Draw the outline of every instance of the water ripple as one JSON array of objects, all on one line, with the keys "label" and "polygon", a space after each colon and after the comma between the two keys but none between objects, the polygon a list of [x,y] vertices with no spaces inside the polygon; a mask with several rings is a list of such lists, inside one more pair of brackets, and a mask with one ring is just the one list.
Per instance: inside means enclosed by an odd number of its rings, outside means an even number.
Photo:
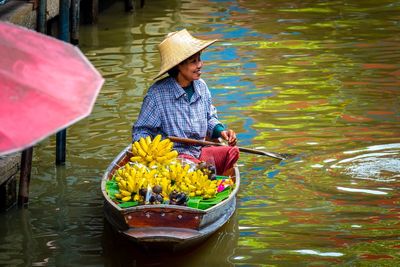
[{"label": "water ripple", "polygon": [[396,143],[392,144],[376,145],[361,149],[342,152],[345,155],[356,155],[349,158],[345,158],[331,165],[330,168],[335,169],[343,169],[342,172],[353,178],[357,179],[370,180],[382,182],[395,182],[399,180],[400,176],[400,144]]},{"label": "water ripple", "polygon": [[340,190],[348,192],[358,192],[370,194],[379,195],[385,195],[388,193],[386,192],[376,190],[364,189],[354,188],[350,188],[342,187],[338,186],[337,189]]}]

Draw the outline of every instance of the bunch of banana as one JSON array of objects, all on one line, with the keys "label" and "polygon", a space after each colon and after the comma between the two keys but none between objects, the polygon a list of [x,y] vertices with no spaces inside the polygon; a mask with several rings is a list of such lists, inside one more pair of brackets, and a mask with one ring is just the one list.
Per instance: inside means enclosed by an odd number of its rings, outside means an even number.
[{"label": "bunch of banana", "polygon": [[160,187],[160,193],[164,200],[168,200],[171,193],[175,191],[185,193],[188,197],[201,196],[204,198],[213,198],[217,192],[217,181],[209,179],[207,174],[200,169],[193,168],[188,164],[182,165],[179,161],[175,161],[167,165],[160,165],[156,168],[149,168],[143,164],[133,163],[128,163],[124,166],[116,171],[114,178],[118,185],[120,191],[114,196],[119,200],[123,202],[134,200],[133,201],[145,202],[144,198],[146,194],[142,194],[149,188]]},{"label": "bunch of banana", "polygon": [[156,170],[149,171],[149,169],[143,165],[136,164],[134,165],[127,163],[125,166],[117,170],[114,178],[118,185],[119,193],[115,194],[116,198],[124,202],[132,200],[135,201],[140,201],[142,197],[139,193],[140,190],[147,187],[153,180],[156,173]]},{"label": "bunch of banana", "polygon": [[132,145],[132,150],[133,156],[130,160],[133,162],[138,162],[150,167],[157,165],[164,165],[168,164],[177,158],[178,154],[177,150],[172,150],[174,144],[168,138],[161,141],[161,135],[158,135],[152,140],[150,136],[140,138],[139,141],[135,141]]},{"label": "bunch of banana", "polygon": [[183,166],[180,162],[175,162],[168,165],[168,174],[164,173],[170,179],[172,184],[177,184],[181,182],[184,178],[186,176],[187,176],[190,171],[190,166],[191,165],[187,164]]},{"label": "bunch of banana", "polygon": [[[180,187],[185,193],[186,192],[188,193],[189,197],[197,196],[201,196],[204,198],[210,198],[214,197],[217,191],[217,181],[208,179],[208,175],[203,173],[201,170],[196,170],[192,172],[189,172],[187,176],[185,176],[184,180],[181,182]],[[186,188],[190,191],[184,191]]]},{"label": "bunch of banana", "polygon": [[178,162],[168,165],[169,170],[163,171],[162,174],[163,176],[168,178],[171,182],[171,186],[168,192],[172,192],[175,188],[176,191],[184,193],[191,197],[196,196],[202,196],[205,198],[210,198],[214,197],[217,191],[217,181],[212,181],[208,179],[208,175],[199,169],[195,170],[190,169],[190,165],[187,164],[183,166]]},{"label": "bunch of banana", "polygon": [[163,167],[159,169],[159,174],[157,179],[157,183],[162,186],[162,194],[164,198],[164,199],[168,200],[169,198],[170,193],[174,191],[174,190],[179,191],[181,191],[180,190],[177,185],[177,184],[181,182],[188,173],[190,168],[188,164],[184,166],[179,162],[174,161],[168,165],[164,165]]}]

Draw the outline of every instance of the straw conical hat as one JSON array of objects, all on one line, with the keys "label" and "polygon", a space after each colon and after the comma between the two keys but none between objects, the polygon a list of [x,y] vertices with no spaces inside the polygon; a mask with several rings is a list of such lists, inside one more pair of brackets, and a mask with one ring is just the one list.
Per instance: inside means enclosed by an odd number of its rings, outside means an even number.
[{"label": "straw conical hat", "polygon": [[158,46],[161,58],[161,67],[159,73],[153,78],[155,79],[166,73],[169,70],[183,61],[217,41],[218,40],[201,40],[194,37],[185,29],[170,33]]}]

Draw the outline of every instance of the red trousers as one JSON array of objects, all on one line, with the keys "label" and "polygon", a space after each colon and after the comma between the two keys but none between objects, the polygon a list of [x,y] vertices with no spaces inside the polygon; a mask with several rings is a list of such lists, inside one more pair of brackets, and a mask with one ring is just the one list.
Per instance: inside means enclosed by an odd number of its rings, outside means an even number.
[{"label": "red trousers", "polygon": [[238,147],[234,146],[210,146],[208,147],[203,147],[200,157],[198,159],[186,154],[180,154],[179,157],[188,159],[196,163],[203,161],[215,165],[217,174],[220,175],[224,174],[228,170],[232,168],[239,158],[239,151]]}]

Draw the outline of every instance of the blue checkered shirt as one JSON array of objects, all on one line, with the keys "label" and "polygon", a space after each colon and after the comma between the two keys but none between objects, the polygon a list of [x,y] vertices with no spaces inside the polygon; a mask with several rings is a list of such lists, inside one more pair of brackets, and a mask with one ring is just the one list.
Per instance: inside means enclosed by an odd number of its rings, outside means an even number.
[{"label": "blue checkered shirt", "polygon": [[[216,125],[221,123],[218,119],[216,110],[212,103],[211,94],[205,82],[201,79],[193,81],[194,93],[189,102],[185,91],[177,82],[173,77],[167,77],[151,85],[144,99],[139,116],[135,124],[133,125],[132,134],[133,141],[137,141],[141,137],[145,137],[149,135],[153,137],[158,134],[162,134],[163,137],[172,136],[202,140],[207,136],[211,136]],[[178,143],[175,143],[174,149],[181,153],[191,155],[198,158],[201,151],[201,146],[190,146]]]}]

